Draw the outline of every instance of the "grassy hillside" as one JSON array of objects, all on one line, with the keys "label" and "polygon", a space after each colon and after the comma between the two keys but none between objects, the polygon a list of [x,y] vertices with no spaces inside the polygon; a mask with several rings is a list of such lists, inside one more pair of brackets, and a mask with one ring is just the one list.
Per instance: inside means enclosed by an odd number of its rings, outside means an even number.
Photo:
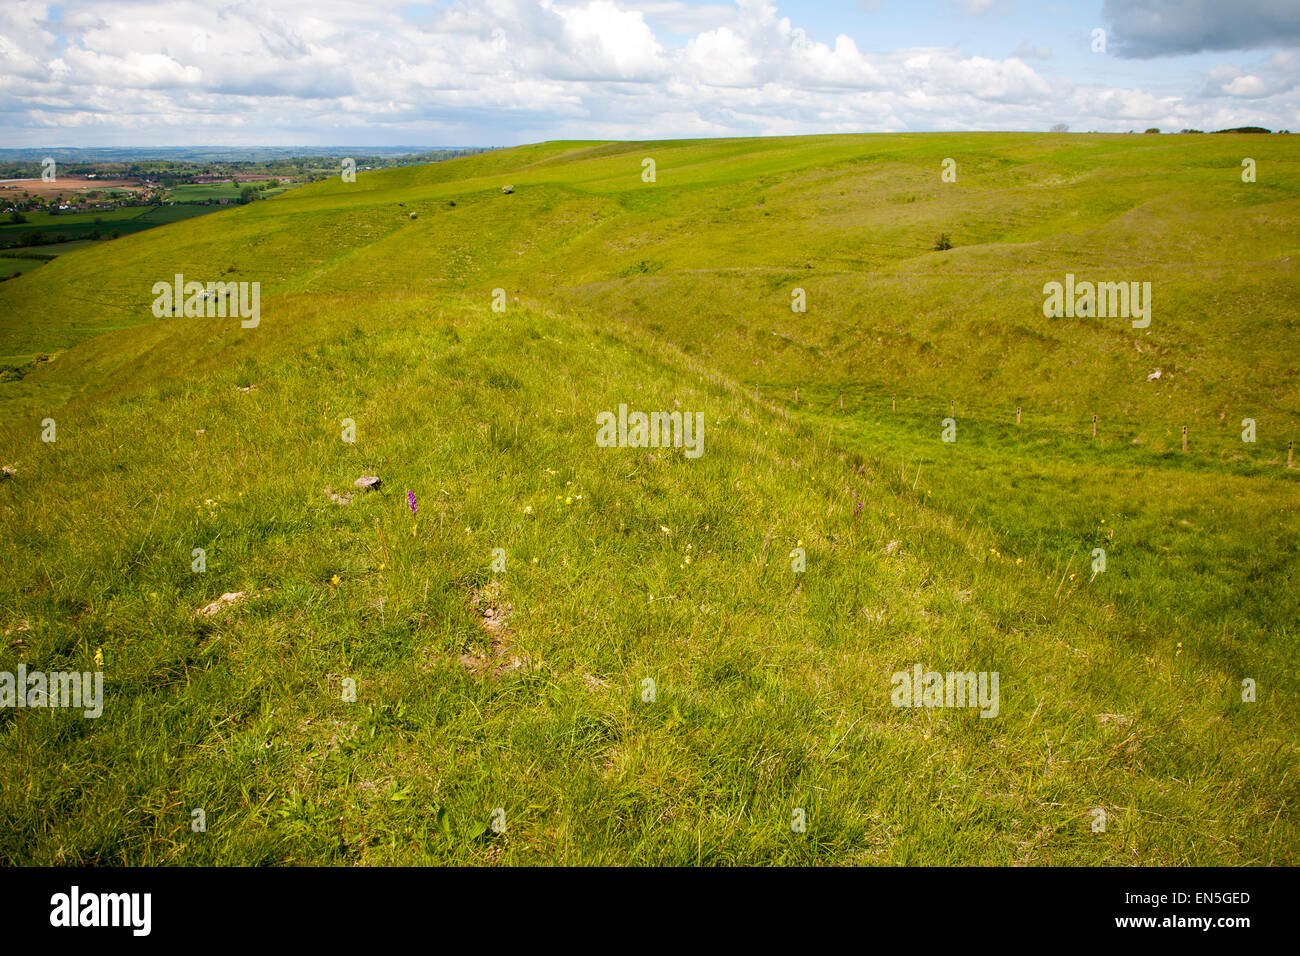
[{"label": "grassy hillside", "polygon": [[[17,475],[0,483],[0,669],[104,669],[105,715],[0,709],[0,858],[10,862],[1295,864],[1298,842],[1296,626],[1300,472],[1285,468],[1287,442],[1300,436],[1295,289],[1300,160],[1288,137],[961,134],[635,143],[550,143],[334,181],[71,253],[0,286],[0,448]],[[261,321],[153,318],[151,286],[180,272],[190,279],[261,282]],[[892,706],[890,674],[923,667],[1001,674],[999,714]],[[595,416],[618,407],[704,412],[704,450],[597,448]],[[1043,317],[1044,282],[1078,279],[1152,282],[1152,320]],[[229,591],[247,597],[209,617],[194,612]],[[351,487],[362,473],[384,478],[377,493]],[[1245,156],[1257,160],[1258,182],[1240,181]],[[57,442],[40,441],[44,418],[57,420]],[[1256,419],[1257,442],[1240,441],[1245,417]],[[952,408],[957,441],[940,440]]]}]

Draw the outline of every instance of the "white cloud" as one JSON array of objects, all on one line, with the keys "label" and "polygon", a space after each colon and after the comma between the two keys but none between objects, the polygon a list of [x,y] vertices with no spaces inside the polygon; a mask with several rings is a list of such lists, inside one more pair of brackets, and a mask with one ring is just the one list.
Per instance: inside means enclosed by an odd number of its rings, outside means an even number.
[{"label": "white cloud", "polygon": [[670,33],[680,35],[694,35],[731,22],[735,17],[736,9],[733,5],[716,3],[696,6],[675,0],[629,0],[621,5],[627,9],[640,11],[648,22]]},{"label": "white cloud", "polygon": [[1083,114],[1108,120],[1143,123],[1156,118],[1166,118],[1173,116],[1180,101],[1175,97],[1162,97],[1140,90],[1120,88],[1097,88],[1079,90],[1074,97],[1074,104]]},{"label": "white cloud", "polygon": [[1228,65],[1214,68],[1208,73],[1202,92],[1207,97],[1227,96],[1245,99],[1261,99],[1289,92],[1297,88],[1297,57],[1294,53],[1284,52],[1272,55],[1253,72],[1247,74],[1236,66]]},{"label": "white cloud", "polygon": [[1052,52],[1051,48],[1045,45],[1034,45],[1027,42],[1023,42],[1013,51],[1012,56],[1022,60],[1031,59],[1047,60],[1052,58]]},{"label": "white cloud", "polygon": [[302,143],[505,144],[562,136],[634,138],[893,129],[1041,128],[1063,120],[1076,129],[1115,129],[1175,122],[1210,129],[1224,102],[1238,102],[1250,122],[1297,127],[1296,57],[1288,52],[1192,78],[1183,94],[1044,77],[1026,61],[1051,56],[1046,48],[1026,45],[1001,59],[949,48],[873,51],[870,36],[815,36],[768,0],[690,6],[677,0],[455,0],[446,6],[401,7],[359,0],[248,0],[219,7],[199,0],[69,0],[58,9],[28,0],[7,0],[0,10],[0,125],[6,144],[45,144],[62,128],[84,143]]},{"label": "white cloud", "polygon": [[836,38],[834,49],[820,43],[812,43],[804,47],[795,48],[791,55],[796,77],[813,86],[835,86],[847,88],[879,88],[885,84],[882,75],[859,50],[854,40],[846,35],[841,35]]},{"label": "white cloud", "polygon": [[725,26],[698,35],[688,43],[682,64],[687,74],[702,84],[720,86],[745,86],[754,84],[757,79],[754,71],[758,64],[758,58],[750,51],[742,38]]},{"label": "white cloud", "polygon": [[648,79],[660,76],[667,66],[660,60],[663,50],[640,13],[623,11],[607,0],[595,0],[584,7],[556,8],[565,24],[565,41],[571,53],[582,62],[589,64],[595,73],[615,76],[620,79]]}]

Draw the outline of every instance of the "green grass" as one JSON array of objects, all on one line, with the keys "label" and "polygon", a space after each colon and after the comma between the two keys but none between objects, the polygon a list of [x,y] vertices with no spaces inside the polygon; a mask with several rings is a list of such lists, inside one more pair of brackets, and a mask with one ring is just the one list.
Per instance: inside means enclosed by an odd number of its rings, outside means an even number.
[{"label": "green grass", "polygon": [[147,228],[186,220],[218,211],[221,207],[217,206],[201,206],[182,204],[151,206],[135,220],[139,223],[144,224]]},{"label": "green grass", "polygon": [[[260,185],[260,183],[241,182],[237,184],[227,183],[187,184],[175,186],[169,189],[169,198],[178,203],[190,203],[217,199],[238,200],[243,189],[250,185]],[[292,188],[296,188],[294,184],[277,185],[259,191],[258,198],[270,198],[281,194]]]},{"label": "green grass", "polygon": [[87,239],[33,246],[26,246],[2,250],[0,256],[25,258],[31,256],[48,257],[62,255],[69,252],[95,245],[102,240],[91,240]]},{"label": "green grass", "polygon": [[178,202],[190,202],[203,200],[222,199],[238,200],[243,184],[221,183],[206,184],[179,185],[170,188],[169,192],[172,199]]},{"label": "green grass", "polygon": [[133,219],[142,214],[142,207],[125,206],[101,210],[51,213],[46,211],[34,211],[22,213],[27,222],[20,224],[8,223],[8,217],[0,217],[0,231],[7,233],[28,229],[62,225],[78,225],[95,224],[96,220],[107,223]]},{"label": "green grass", "polygon": [[[89,239],[97,232],[105,240],[115,232],[122,236],[150,229],[161,224],[176,222],[213,212],[222,207],[188,204],[178,204],[169,206],[129,207],[77,213],[25,213],[28,223],[14,224],[0,220],[0,243],[14,243],[29,233],[38,232],[56,241],[53,246]],[[26,249],[47,247],[19,247]]]},{"label": "green grass", "polygon": [[[0,670],[104,667],[107,703],[98,721],[63,712],[0,711],[0,858],[11,863],[740,863],[1294,865],[1297,856],[1296,479],[1284,456],[1300,425],[1294,348],[1297,158],[1286,137],[1143,137],[962,134],[616,144],[550,143],[302,187],[280,198],[141,233],[60,259],[0,286],[0,446],[18,475],[0,484]],[[1042,317],[1042,285],[1065,274],[1153,282],[1153,323]],[[705,412],[705,454],[596,447],[595,414],[619,406]],[[151,317],[151,286],[174,275],[262,283],[262,323]],[[1000,714],[892,707],[890,674],[913,666],[1000,672]],[[229,590],[261,595],[204,619],[193,612]],[[361,473],[383,476],[382,491],[332,503]],[[1240,156],[1259,161],[1259,183],[1240,183]],[[1240,418],[1257,419],[1258,442],[1240,441]],[[958,183],[940,182],[940,161],[957,159]],[[642,157],[657,158],[657,183],[640,181]],[[807,290],[808,312],[790,312],[792,288]],[[939,440],[953,401],[958,441]],[[495,636],[483,623],[507,607],[508,625]],[[40,442],[43,418],[57,419],[58,441]],[[1258,702],[1241,701],[1242,678],[1258,682]],[[808,833],[790,831],[794,808],[807,811]],[[191,549],[206,549],[207,571],[191,572]],[[207,833],[190,831],[193,809],[207,811]],[[491,312],[492,289],[507,290],[507,311]],[[1095,547],[1107,549],[1106,572],[1089,569]],[[941,230],[956,248],[931,250]]]},{"label": "green grass", "polygon": [[45,259],[11,256],[0,256],[0,277],[11,277],[30,271],[43,263]]}]

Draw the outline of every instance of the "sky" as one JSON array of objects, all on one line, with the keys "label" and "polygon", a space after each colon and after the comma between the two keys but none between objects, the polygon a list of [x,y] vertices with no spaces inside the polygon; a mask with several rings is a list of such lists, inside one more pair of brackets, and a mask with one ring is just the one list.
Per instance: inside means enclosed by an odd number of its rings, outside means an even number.
[{"label": "sky", "polygon": [[1300,130],[1300,0],[545,0],[435,0],[423,3],[341,0],[67,1],[4,0],[0,5],[0,146],[506,146],[553,139],[643,139],[885,131],[1046,130],[1061,122],[1074,131],[1217,129],[1243,125]]}]

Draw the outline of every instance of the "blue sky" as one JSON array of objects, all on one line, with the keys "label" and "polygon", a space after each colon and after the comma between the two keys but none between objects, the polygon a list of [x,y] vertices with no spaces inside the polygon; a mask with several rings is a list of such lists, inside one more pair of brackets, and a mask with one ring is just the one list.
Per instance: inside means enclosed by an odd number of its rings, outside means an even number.
[{"label": "blue sky", "polygon": [[[1300,130],[1300,0],[827,0],[444,0],[420,4],[349,0],[148,0],[47,3],[7,0],[0,7],[0,139],[6,146],[329,145],[508,145],[554,138],[646,138],[901,130],[1044,129],[1061,122],[1076,130],[1216,128],[1246,124]],[[1105,31],[1106,51],[1092,49],[1097,29]]]}]

